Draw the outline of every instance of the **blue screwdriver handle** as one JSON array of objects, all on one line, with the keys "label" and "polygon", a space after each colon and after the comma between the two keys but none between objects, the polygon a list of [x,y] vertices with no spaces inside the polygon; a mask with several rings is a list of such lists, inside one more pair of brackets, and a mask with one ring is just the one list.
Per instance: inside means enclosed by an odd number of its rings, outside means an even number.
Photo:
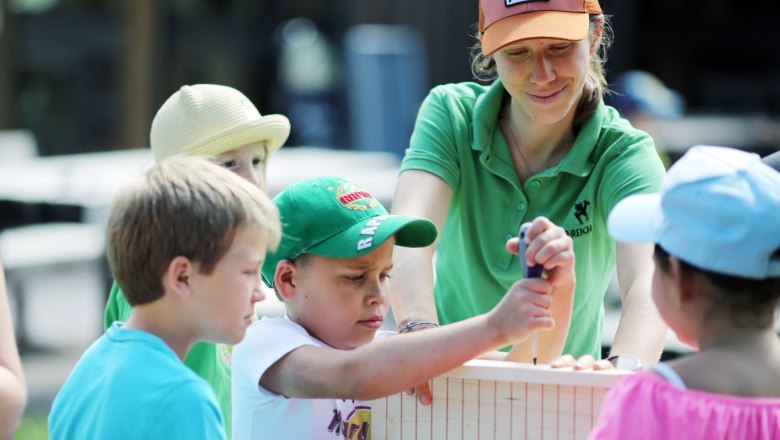
[{"label": "blue screwdriver handle", "polygon": [[[531,223],[523,223],[520,228],[519,233],[519,256],[522,274],[526,278],[536,278],[541,277],[543,269],[543,265],[538,265],[528,266],[526,256],[527,250],[526,235],[531,226]],[[538,353],[538,338],[537,333],[535,330],[532,334],[532,357],[533,365],[537,365]]]},{"label": "blue screwdriver handle", "polygon": [[536,278],[541,277],[543,270],[543,265],[538,264],[532,266],[528,266],[526,257],[527,245],[525,238],[528,230],[531,226],[531,223],[523,223],[520,228],[519,233],[519,256],[522,274],[526,278]]}]

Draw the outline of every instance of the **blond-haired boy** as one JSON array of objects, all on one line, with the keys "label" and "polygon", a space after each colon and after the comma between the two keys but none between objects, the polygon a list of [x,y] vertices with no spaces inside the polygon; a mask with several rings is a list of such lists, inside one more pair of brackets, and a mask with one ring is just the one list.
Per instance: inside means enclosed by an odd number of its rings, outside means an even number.
[{"label": "blond-haired boy", "polygon": [[[282,318],[263,318],[248,329],[245,340],[233,348],[233,439],[287,438],[296,439],[367,438],[370,434],[370,400],[410,388],[486,352],[525,339],[532,331],[554,327],[550,279],[526,279],[515,284],[493,311],[461,322],[403,336],[377,337],[388,308],[389,279],[393,263],[393,246],[420,247],[431,245],[437,237],[436,226],[428,220],[390,215],[373,196],[345,179],[327,177],[305,180],[289,186],[274,199],[283,225],[283,237],[277,251],[269,255],[262,269],[265,282],[274,288],[285,303],[287,314]],[[556,244],[564,268],[573,274],[571,242],[560,228],[550,231],[547,237],[565,237]],[[558,322],[565,331],[567,323]]]},{"label": "blond-haired boy", "polygon": [[259,274],[267,249],[275,249],[280,237],[278,211],[260,189],[234,174],[204,159],[177,157],[162,161],[148,170],[142,178],[119,194],[112,205],[107,225],[107,253],[112,272],[133,309],[126,323],[116,322],[85,352],[55,399],[49,420],[51,439],[93,438],[158,439],[187,438],[224,438],[224,422],[213,392],[207,383],[182,363],[192,344],[202,340],[232,344],[242,340],[254,312],[254,304],[263,298]]}]

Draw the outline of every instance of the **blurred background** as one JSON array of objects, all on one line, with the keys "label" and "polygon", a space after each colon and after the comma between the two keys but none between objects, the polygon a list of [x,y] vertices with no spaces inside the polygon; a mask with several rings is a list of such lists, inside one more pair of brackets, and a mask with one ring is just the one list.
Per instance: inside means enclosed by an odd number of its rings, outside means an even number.
[{"label": "blurred background", "polygon": [[[12,300],[31,398],[19,438],[46,438],[45,418],[54,395],[85,347],[101,334],[103,304],[111,281],[103,265],[99,228],[113,189],[148,165],[148,131],[156,109],[181,85],[206,82],[233,86],[248,96],[263,114],[280,113],[289,116],[293,129],[279,162],[269,168],[272,194],[290,179],[335,168],[365,184],[389,203],[398,164],[411,132],[418,105],[433,85],[471,80],[469,56],[477,19],[477,0],[397,0],[389,2],[345,0],[0,0],[0,252],[7,267]],[[605,13],[613,16],[614,41],[607,65],[608,80],[615,93],[607,99],[637,126],[650,132],[669,164],[693,144],[706,143],[738,147],[765,155],[778,149],[780,138],[780,48],[771,32],[780,16],[776,2],[757,0],[749,4],[723,0],[600,0]],[[30,236],[44,242],[47,255],[13,261],[14,249],[31,249]],[[54,246],[67,237],[61,261],[51,261]]]},{"label": "blurred background", "polygon": [[[0,129],[29,128],[35,135],[41,155],[146,147],[150,122],[157,107],[181,85],[202,82],[226,84],[242,90],[262,111],[289,114],[294,120],[290,145],[314,144],[345,148],[364,147],[350,123],[352,107],[361,97],[351,95],[378,93],[370,88],[385,83],[419,101],[431,85],[471,79],[468,56],[477,17],[476,0],[399,0],[388,2],[349,0],[144,0],[122,1],[78,0],[2,0],[3,31],[0,35]],[[602,0],[603,9],[612,16],[615,38],[607,66],[610,82],[628,70],[649,71],[684,100],[685,114],[761,117],[775,118],[780,111],[780,47],[767,34],[779,18],[776,3],[765,0],[754,1],[749,8],[732,1]],[[776,141],[747,132],[732,134],[742,147],[762,147]],[[373,59],[396,72],[374,75],[361,63]],[[398,25],[397,29],[364,29],[361,24]]]}]

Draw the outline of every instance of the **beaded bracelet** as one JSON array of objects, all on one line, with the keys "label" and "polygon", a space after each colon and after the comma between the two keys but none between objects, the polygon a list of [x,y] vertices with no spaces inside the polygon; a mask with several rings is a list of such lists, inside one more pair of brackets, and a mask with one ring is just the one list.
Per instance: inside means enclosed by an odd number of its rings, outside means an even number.
[{"label": "beaded bracelet", "polygon": [[409,331],[418,326],[424,325],[432,327],[436,327],[440,326],[437,323],[428,321],[411,321],[406,324],[400,329],[398,333],[401,334]]}]

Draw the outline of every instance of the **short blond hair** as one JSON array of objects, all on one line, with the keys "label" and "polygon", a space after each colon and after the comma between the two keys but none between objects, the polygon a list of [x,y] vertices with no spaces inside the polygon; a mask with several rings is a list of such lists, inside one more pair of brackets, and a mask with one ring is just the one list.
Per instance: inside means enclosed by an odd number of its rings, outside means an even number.
[{"label": "short blond hair", "polygon": [[261,190],[233,173],[205,159],[188,156],[176,156],[164,160],[151,167],[142,177],[119,193],[112,203],[107,226],[107,255],[112,272],[128,301],[133,306],[152,302],[164,295],[163,276],[172,260],[178,256],[183,256],[200,265],[201,273],[209,274],[230,248],[239,230],[245,227],[256,229],[272,251],[277,247],[281,236],[281,227],[277,208]]}]

